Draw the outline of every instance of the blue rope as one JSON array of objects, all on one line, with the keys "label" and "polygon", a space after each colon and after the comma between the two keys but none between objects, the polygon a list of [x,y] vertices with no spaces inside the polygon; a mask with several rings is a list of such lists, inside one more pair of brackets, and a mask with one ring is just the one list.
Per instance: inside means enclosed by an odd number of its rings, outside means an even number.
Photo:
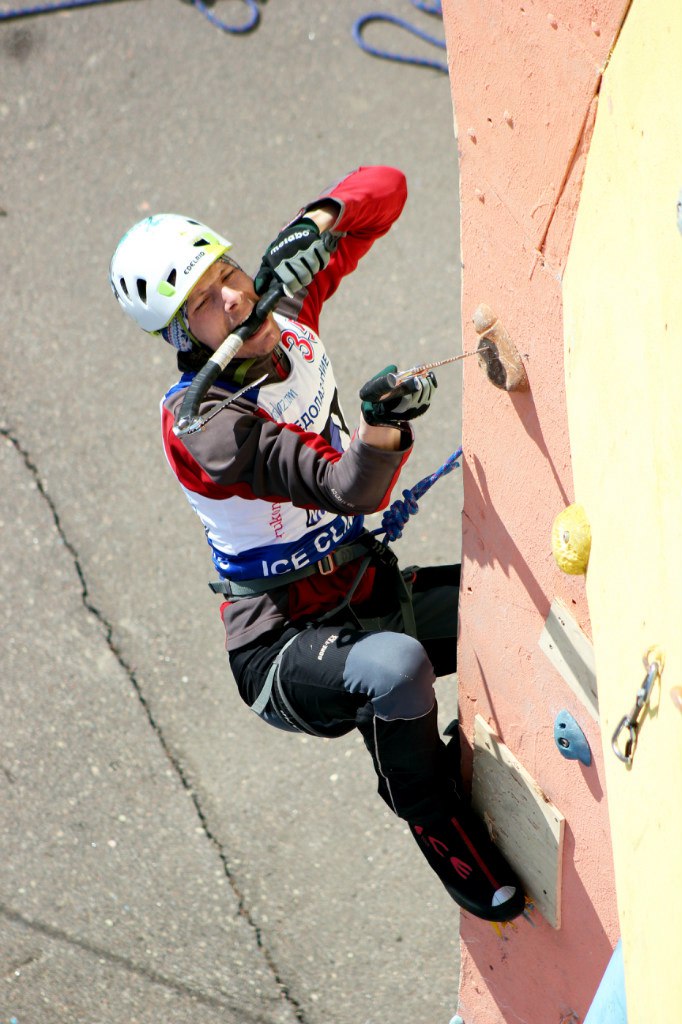
[{"label": "blue rope", "polygon": [[[8,20],[25,16],[61,11],[103,3],[117,2],[117,0],[60,0],[62,2],[37,4],[31,7],[11,9],[0,13],[0,20]],[[250,18],[245,24],[240,26],[228,25],[211,12],[201,0],[192,0],[195,7],[213,24],[224,31],[234,34],[241,34],[249,32],[256,28],[260,20],[260,12],[255,0],[244,0],[250,11]]]},{"label": "blue rope", "polygon": [[[433,68],[448,75],[449,71],[447,64],[435,60],[399,54],[374,47],[367,43],[362,34],[364,27],[371,22],[387,22],[393,24],[422,39],[442,49],[447,49],[444,41],[410,24],[403,19],[391,14],[375,13],[370,13],[360,17],[353,25],[353,37],[357,44],[366,52],[374,56],[395,61]],[[413,6],[426,13],[442,17],[442,0],[434,0],[433,5],[429,5],[423,0],[411,0]]]},{"label": "blue rope", "polygon": [[253,30],[258,26],[260,19],[260,11],[255,0],[244,0],[251,12],[249,20],[242,26],[227,25],[208,10],[202,0],[193,0],[194,4],[198,10],[202,12],[211,23],[222,30],[234,34],[244,34]]},{"label": "blue rope", "polygon": [[92,5],[105,2],[112,2],[112,0],[62,0],[62,2],[44,4],[38,4],[31,7],[23,8],[16,8],[6,11],[0,12],[0,20],[8,20],[25,16],[45,13]]},{"label": "blue rope", "polygon": [[433,485],[439,479],[460,465],[458,460],[463,455],[463,450],[460,446],[446,461],[439,469],[429,476],[424,478],[411,488],[403,491],[403,500],[394,501],[384,513],[380,527],[370,532],[374,534],[385,533],[384,541],[395,541],[402,536],[403,528],[410,517],[418,512],[418,501]]}]

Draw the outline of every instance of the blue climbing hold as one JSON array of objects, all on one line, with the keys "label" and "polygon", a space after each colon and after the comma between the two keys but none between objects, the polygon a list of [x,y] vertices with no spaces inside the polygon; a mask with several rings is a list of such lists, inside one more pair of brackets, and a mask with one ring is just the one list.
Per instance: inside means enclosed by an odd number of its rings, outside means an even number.
[{"label": "blue climbing hold", "polygon": [[585,735],[575,719],[567,710],[562,710],[556,717],[554,727],[554,738],[560,753],[569,760],[579,760],[588,767],[591,763],[591,750]]}]

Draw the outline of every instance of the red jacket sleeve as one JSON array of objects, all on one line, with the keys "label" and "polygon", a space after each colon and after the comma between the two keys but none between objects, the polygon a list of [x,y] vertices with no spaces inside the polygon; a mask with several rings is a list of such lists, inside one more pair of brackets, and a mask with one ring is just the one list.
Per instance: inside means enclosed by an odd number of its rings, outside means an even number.
[{"label": "red jacket sleeve", "polygon": [[395,168],[384,166],[370,166],[359,168],[325,191],[314,201],[308,204],[302,212],[313,208],[325,199],[333,199],[340,207],[340,215],[331,231],[342,236],[326,268],[317,274],[310,285],[297,318],[317,332],[322,305],[336,290],[342,278],[355,270],[359,261],[370,248],[375,240],[386,234],[402,211],[407,197],[407,186],[404,174]]}]

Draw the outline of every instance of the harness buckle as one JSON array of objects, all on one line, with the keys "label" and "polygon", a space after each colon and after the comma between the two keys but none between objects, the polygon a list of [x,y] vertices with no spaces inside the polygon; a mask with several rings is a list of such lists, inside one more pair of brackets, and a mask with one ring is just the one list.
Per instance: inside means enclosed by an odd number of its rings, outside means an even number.
[{"label": "harness buckle", "polygon": [[327,554],[317,563],[318,571],[320,574],[324,576],[332,574],[337,568],[335,561],[332,554]]}]

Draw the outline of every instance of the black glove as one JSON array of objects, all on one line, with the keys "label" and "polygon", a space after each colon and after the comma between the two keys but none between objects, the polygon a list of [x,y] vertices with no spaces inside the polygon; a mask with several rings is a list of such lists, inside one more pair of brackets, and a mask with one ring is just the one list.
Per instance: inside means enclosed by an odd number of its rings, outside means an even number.
[{"label": "black glove", "polygon": [[[438,384],[434,373],[430,371],[424,376],[416,376],[409,379],[392,392],[390,397],[371,401],[366,400],[362,402],[362,414],[368,425],[381,426],[391,426],[399,428],[408,421],[424,414],[429,407],[433,392]],[[371,379],[376,380],[390,373],[397,373],[397,368],[391,364]]]},{"label": "black glove", "polygon": [[263,294],[275,280],[280,280],[292,294],[311,283],[314,274],[328,265],[331,253],[337,247],[338,239],[326,230],[321,236],[318,227],[311,218],[303,217],[281,231],[265,252],[260,267],[254,280],[255,291],[259,295]]}]

